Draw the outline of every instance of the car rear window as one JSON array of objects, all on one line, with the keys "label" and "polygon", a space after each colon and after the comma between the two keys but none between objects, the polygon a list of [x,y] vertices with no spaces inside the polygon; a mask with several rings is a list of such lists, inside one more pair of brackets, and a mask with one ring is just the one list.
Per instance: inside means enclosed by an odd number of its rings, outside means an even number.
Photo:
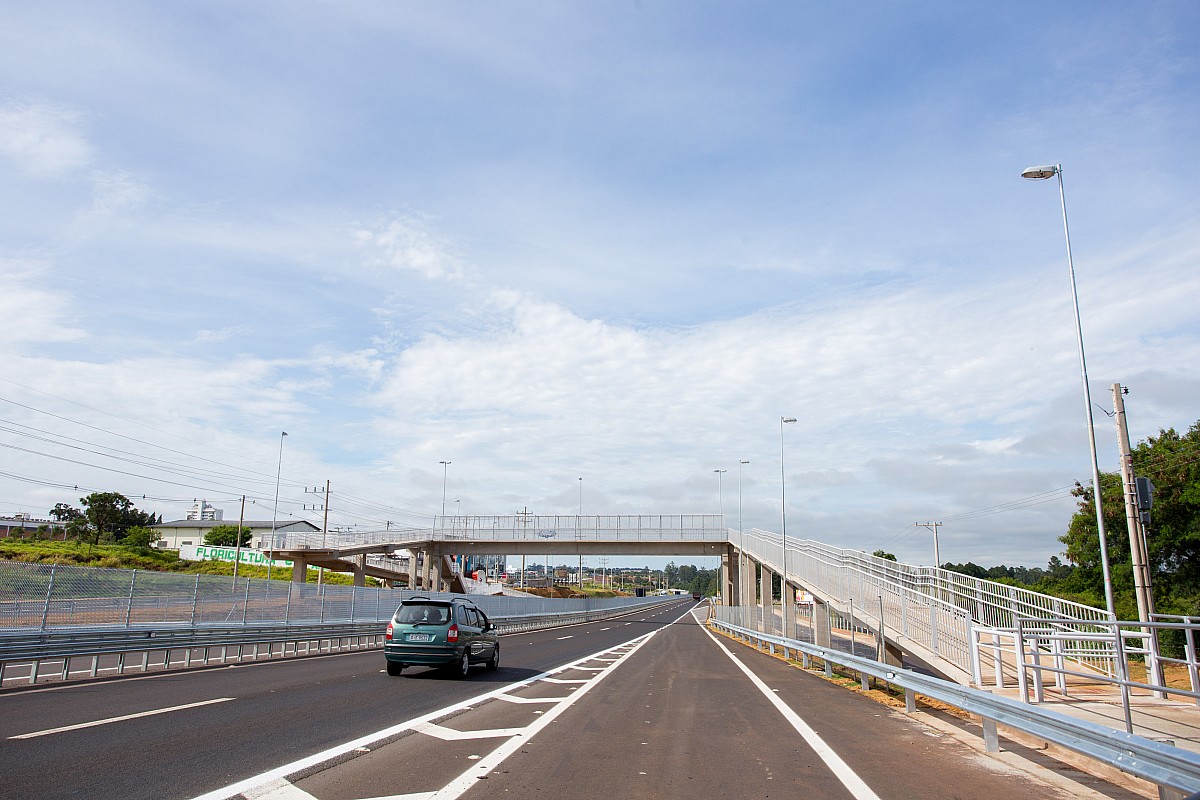
[{"label": "car rear window", "polygon": [[446,624],[449,620],[449,609],[446,605],[434,604],[410,604],[406,603],[399,608],[396,615],[396,621],[405,624]]}]

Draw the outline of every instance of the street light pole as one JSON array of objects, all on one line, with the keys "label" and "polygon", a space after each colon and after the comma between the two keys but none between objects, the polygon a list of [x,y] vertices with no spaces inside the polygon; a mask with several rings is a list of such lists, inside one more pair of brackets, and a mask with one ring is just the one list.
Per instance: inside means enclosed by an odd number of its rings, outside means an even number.
[{"label": "street light pole", "polygon": [[279,454],[277,466],[277,477],[272,521],[271,536],[268,551],[268,580],[270,580],[273,563],[273,554],[275,539],[280,483],[283,444],[284,438],[288,435],[286,431],[281,432]]},{"label": "street light pole", "polygon": [[781,524],[782,546],[782,563],[781,594],[783,635],[787,637],[790,632],[788,624],[789,619],[787,549],[786,518],[786,485],[784,437],[783,432],[785,423],[795,423],[797,418],[780,416],[781,471]]},{"label": "street light pole", "polygon": [[742,544],[742,537],[744,534],[743,520],[742,487],[742,478],[743,466],[751,463],[747,460],[739,460],[739,544],[739,548]]},{"label": "street light pole", "polygon": [[453,462],[449,461],[439,461],[438,463],[444,466],[443,490],[442,507],[442,516],[445,517],[446,492],[448,472],[448,466]]},{"label": "street light pole", "polygon": [[1033,180],[1044,180],[1057,175],[1059,184],[1069,271],[1080,363],[1091,460],[1092,481],[1107,610],[1111,618],[1116,620],[1112,582],[1109,564],[1106,534],[1102,510],[1100,483],[1092,407],[1081,324],[1079,304],[1070,241],[1061,164],[1029,167],[1022,172],[1022,177]]},{"label": "street light pole", "polygon": [[714,469],[713,472],[718,474],[719,490],[719,512],[722,518],[722,525],[723,523],[723,486],[722,482],[723,476],[727,471],[726,469]]}]

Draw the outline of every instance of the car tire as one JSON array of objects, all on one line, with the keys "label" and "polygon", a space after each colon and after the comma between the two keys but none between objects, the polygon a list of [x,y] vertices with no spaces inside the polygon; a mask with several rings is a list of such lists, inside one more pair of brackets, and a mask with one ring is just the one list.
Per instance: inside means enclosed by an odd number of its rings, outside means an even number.
[{"label": "car tire", "polygon": [[494,671],[498,669],[500,658],[500,648],[498,644],[494,648],[492,656],[486,663],[486,669],[489,671]]},{"label": "car tire", "polygon": [[387,674],[390,676],[397,676],[401,675],[404,668],[404,664],[388,661],[386,663]]},{"label": "car tire", "polygon": [[464,649],[461,658],[456,662],[452,668],[453,677],[460,679],[464,679],[468,676],[470,663],[469,656],[469,650]]}]

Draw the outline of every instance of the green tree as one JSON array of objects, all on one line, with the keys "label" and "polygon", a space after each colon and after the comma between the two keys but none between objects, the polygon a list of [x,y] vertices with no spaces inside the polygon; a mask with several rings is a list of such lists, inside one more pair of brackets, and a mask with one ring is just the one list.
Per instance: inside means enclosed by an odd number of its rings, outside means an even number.
[{"label": "green tree", "polygon": [[251,529],[232,524],[214,526],[205,534],[204,541],[205,545],[222,546],[237,546],[237,541],[240,529],[241,546],[248,546],[251,538]]},{"label": "green tree", "polygon": [[161,535],[158,531],[148,527],[142,526],[133,526],[126,531],[124,536],[121,540],[121,544],[134,547],[150,547],[156,542],[162,539]]},{"label": "green tree", "polygon": [[[1132,451],[1134,474],[1151,478],[1156,488],[1147,539],[1156,610],[1166,613],[1200,614],[1200,420],[1183,435],[1170,428],[1138,444]],[[1078,500],[1078,508],[1062,538],[1066,559],[1077,568],[1063,582],[1063,588],[1090,595],[1093,604],[1102,605],[1104,597],[1093,490],[1078,484],[1073,493]],[[1100,478],[1108,552],[1118,616],[1125,619],[1136,618],[1131,561],[1122,487],[1119,475],[1105,472]]]},{"label": "green tree", "polygon": [[895,562],[897,561],[897,557],[893,553],[888,553],[881,549],[876,549],[872,554],[873,556]]}]

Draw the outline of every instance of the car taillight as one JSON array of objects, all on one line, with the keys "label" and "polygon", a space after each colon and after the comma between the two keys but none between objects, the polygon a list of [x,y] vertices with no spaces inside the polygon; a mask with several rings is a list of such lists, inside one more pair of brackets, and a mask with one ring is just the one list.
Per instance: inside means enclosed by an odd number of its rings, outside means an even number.
[{"label": "car taillight", "polygon": [[447,632],[447,638],[446,636],[448,642],[457,642],[459,635],[459,630],[457,624],[452,624]]},{"label": "car taillight", "polygon": [[392,640],[393,636],[393,623],[389,622],[386,629],[385,640]]}]

